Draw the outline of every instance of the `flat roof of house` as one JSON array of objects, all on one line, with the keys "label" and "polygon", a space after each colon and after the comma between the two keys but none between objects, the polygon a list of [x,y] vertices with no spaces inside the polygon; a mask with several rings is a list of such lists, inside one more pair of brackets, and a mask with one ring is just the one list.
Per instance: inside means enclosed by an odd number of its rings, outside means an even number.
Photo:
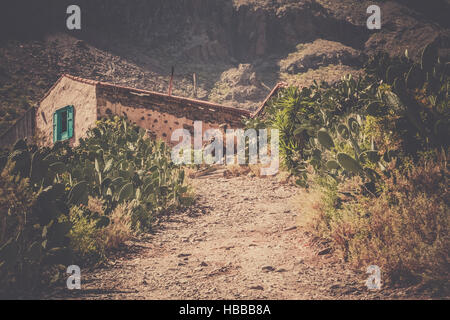
[{"label": "flat roof of house", "polygon": [[147,90],[118,85],[113,84],[100,81],[92,80],[74,76],[69,74],[63,74],[58,80],[48,91],[40,101],[41,102],[49,95],[56,86],[63,78],[67,78],[75,81],[91,85],[103,87],[110,87],[117,88],[133,93],[144,95],[152,96],[174,101],[180,103],[184,103],[192,105],[196,105],[202,107],[214,109],[221,112],[231,113],[240,116],[251,117],[251,112],[247,110],[221,105],[219,104],[201,100],[183,97],[166,94]]},{"label": "flat roof of house", "polygon": [[158,97],[178,102],[179,103],[185,103],[189,105],[196,105],[196,106],[214,109],[220,112],[224,112],[234,114],[240,116],[251,118],[258,116],[263,112],[265,106],[272,96],[274,96],[279,89],[288,85],[283,82],[277,84],[254,113],[247,110],[236,108],[202,100],[195,99],[166,94],[143,89],[134,88],[125,86],[117,85],[96,80],[87,79],[67,74],[63,74],[47,92],[39,102],[39,104],[46,98],[63,78],[67,78],[79,82],[95,86],[118,88],[133,93]]}]

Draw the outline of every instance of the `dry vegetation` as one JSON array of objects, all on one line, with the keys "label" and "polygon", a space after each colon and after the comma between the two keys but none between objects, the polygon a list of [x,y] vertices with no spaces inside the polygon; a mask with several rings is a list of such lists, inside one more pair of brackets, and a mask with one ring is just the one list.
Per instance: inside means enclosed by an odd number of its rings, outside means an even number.
[{"label": "dry vegetation", "polygon": [[422,288],[432,288],[440,295],[448,295],[449,267],[450,258],[448,249],[450,220],[448,210],[450,195],[448,191],[448,170],[446,160],[437,161],[425,161],[419,166],[414,167],[406,174],[394,173],[391,178],[386,178],[383,189],[379,197],[363,196],[359,191],[362,182],[357,177],[341,186],[328,180],[319,180],[308,194],[297,198],[297,206],[302,214],[299,217],[299,224],[317,235],[334,243],[336,250],[352,265],[363,272],[368,265],[375,264],[389,277],[389,285],[415,285],[419,283]]},{"label": "dry vegetation", "polygon": [[449,221],[449,176],[447,159],[448,151],[448,74],[445,57],[438,58],[438,48],[434,43],[422,49],[421,62],[416,63],[406,56],[394,57],[381,53],[370,58],[365,66],[365,75],[361,78],[346,77],[332,85],[314,83],[310,88],[298,89],[294,87],[283,88],[270,102],[261,121],[280,130],[280,148],[284,165],[296,178],[296,183],[310,191],[297,200],[300,215],[299,224],[315,236],[325,240],[347,262],[356,269],[363,271],[370,265],[380,266],[388,285],[402,285],[426,288],[441,297],[449,296]]}]

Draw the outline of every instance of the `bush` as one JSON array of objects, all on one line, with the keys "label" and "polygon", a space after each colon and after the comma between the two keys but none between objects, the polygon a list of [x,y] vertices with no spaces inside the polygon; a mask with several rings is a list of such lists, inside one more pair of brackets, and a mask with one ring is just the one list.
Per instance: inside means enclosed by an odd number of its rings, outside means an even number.
[{"label": "bush", "polygon": [[11,297],[26,293],[31,294],[42,285],[57,281],[62,272],[70,264],[89,266],[104,261],[110,251],[118,248],[137,233],[150,230],[155,219],[185,205],[190,205],[192,198],[185,180],[184,171],[173,164],[170,159],[170,149],[162,142],[149,140],[143,130],[123,119],[117,118],[97,122],[97,127],[89,131],[87,139],[81,141],[79,147],[73,149],[66,143],[57,143],[51,148],[40,148],[35,145],[29,145],[23,140],[18,141],[11,150],[3,150],[0,156],[0,271],[0,295]]},{"label": "bush", "polygon": [[[300,89],[291,87],[280,90],[269,102],[262,119],[252,120],[257,123],[263,122],[267,125],[280,130],[280,150],[284,166],[298,177],[297,183],[301,186],[308,187],[308,166],[314,167],[314,173],[322,176],[327,175],[339,180],[358,175],[364,178],[370,191],[374,191],[378,176],[384,173],[386,165],[394,157],[401,159],[407,156],[417,160],[422,151],[448,149],[450,117],[448,105],[449,64],[437,58],[437,47],[430,45],[423,50],[421,63],[414,63],[408,56],[394,57],[381,53],[370,58],[365,66],[366,76],[356,79],[348,75],[333,85],[324,82]],[[400,160],[397,165],[403,166]]]},{"label": "bush", "polygon": [[[445,162],[433,162],[429,161],[415,166],[406,173],[394,172],[390,178],[386,178],[384,187],[379,197],[361,197],[344,208],[344,214],[348,220],[347,224],[352,225],[354,233],[346,235],[341,234],[342,239],[347,235],[349,260],[357,266],[378,265],[389,275],[392,281],[399,282],[418,280],[432,281],[436,285],[447,286],[450,278],[450,258],[449,253],[450,243],[449,224],[450,200],[448,170]],[[343,218],[334,228],[337,229],[346,223]]]},{"label": "bush", "polygon": [[74,254],[74,259],[78,264],[95,265],[104,262],[111,251],[118,248],[133,237],[135,233],[132,228],[132,211],[133,207],[131,203],[118,205],[107,219],[108,223],[106,224],[104,218],[107,218],[102,211],[95,211],[96,207],[92,204],[99,201],[91,198],[88,207],[78,206],[72,207],[70,214],[70,221],[73,226],[69,234],[71,242],[70,246]]},{"label": "bush", "polygon": [[107,250],[117,249],[123,244],[134,236],[135,232],[132,227],[132,215],[133,209],[132,204],[122,204],[115,209],[111,215],[110,219],[111,221],[109,225],[101,231],[105,242],[105,246]]},{"label": "bush", "polygon": [[[53,193],[51,187],[44,190],[34,191],[28,178],[23,178],[17,175],[11,175],[13,164],[9,163],[1,174],[0,179],[0,297],[30,296],[42,287],[56,281],[62,272],[58,265],[68,263],[71,255],[68,251],[66,234],[70,226],[58,220],[64,216],[63,212],[50,221],[44,220],[42,214],[49,214],[55,204],[45,198],[48,194]],[[43,213],[42,209],[48,211]]]},{"label": "bush", "polygon": [[[151,229],[152,221],[157,217],[182,206],[187,202],[188,188],[185,184],[185,175],[183,170],[173,164],[170,158],[170,151],[166,144],[160,141],[154,141],[146,137],[146,131],[130,123],[125,119],[116,117],[112,119],[105,119],[97,122],[97,126],[88,132],[87,138],[80,141],[80,146],[74,149],[72,154],[66,160],[69,170],[63,177],[64,181],[72,187],[78,184],[83,184],[83,189],[89,190],[89,195],[101,199],[104,204],[105,215],[109,216],[119,205],[133,202],[133,228],[143,231]],[[84,196],[82,201],[86,203],[88,197]]]},{"label": "bush", "polygon": [[[26,258],[25,253],[25,248],[29,247],[38,237],[26,223],[27,217],[30,212],[34,197],[27,180],[21,179],[16,180],[14,177],[8,176],[5,169],[0,176],[0,259],[0,297],[11,290],[16,291],[15,287],[26,289],[33,286],[29,281],[36,281],[40,275],[39,270],[35,268],[33,261]],[[22,232],[22,241],[14,241],[17,252],[14,256],[8,252],[15,249],[5,250],[9,242],[10,248],[12,243],[10,239],[17,237]],[[20,243],[22,246],[21,250],[18,248]],[[27,271],[33,271],[28,274]]]},{"label": "bush", "polygon": [[79,265],[82,263],[88,265],[96,264],[103,261],[106,257],[105,244],[98,226],[97,228],[98,220],[90,218],[91,213],[77,206],[71,208],[70,217],[70,221],[73,226],[69,233],[70,241],[70,246],[74,253],[74,260]]},{"label": "bush", "polygon": [[320,237],[330,240],[337,251],[355,267],[364,269],[369,265],[378,265],[393,283],[413,283],[421,281],[444,290],[448,293],[449,269],[449,254],[450,242],[449,229],[450,195],[448,189],[449,184],[447,162],[428,160],[416,165],[404,172],[394,170],[391,176],[383,179],[383,187],[378,197],[361,195],[361,180],[357,178],[348,181],[344,184],[338,184],[331,179],[323,179],[312,188],[308,197],[300,199],[302,209],[301,224]]},{"label": "bush", "polygon": [[366,267],[372,263],[381,267],[393,283],[422,280],[448,290],[449,251],[448,220],[449,204],[447,164],[445,158],[449,148],[450,111],[448,105],[449,63],[438,58],[436,46],[430,45],[424,49],[420,63],[416,63],[406,56],[394,57],[381,53],[370,58],[366,65],[366,76],[358,79],[347,77],[332,85],[321,83],[304,89],[289,88],[282,90],[270,102],[263,120],[269,125],[280,129],[281,149],[285,167],[296,176],[298,185],[310,188],[308,197],[300,200],[303,213],[300,223],[307,226],[317,236],[327,239],[355,267]]}]

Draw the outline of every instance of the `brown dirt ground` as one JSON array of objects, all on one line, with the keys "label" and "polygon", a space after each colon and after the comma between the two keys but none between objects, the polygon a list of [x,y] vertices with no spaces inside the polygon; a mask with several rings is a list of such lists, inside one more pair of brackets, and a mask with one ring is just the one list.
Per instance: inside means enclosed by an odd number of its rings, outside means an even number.
[{"label": "brown dirt ground", "polygon": [[193,183],[199,198],[195,209],[174,215],[162,222],[150,237],[128,244],[127,254],[120,255],[106,266],[91,271],[82,271],[82,290],[75,292],[64,290],[50,298],[79,299],[199,299],[281,299],[403,299],[416,298],[405,290],[384,288],[376,292],[369,292],[365,285],[366,274],[353,272],[333,254],[317,254],[325,248],[313,244],[310,237],[297,227],[297,217],[293,197],[299,193],[299,189],[288,184],[281,184],[276,177],[262,178],[246,176],[226,178],[216,174],[212,176],[193,179]]}]

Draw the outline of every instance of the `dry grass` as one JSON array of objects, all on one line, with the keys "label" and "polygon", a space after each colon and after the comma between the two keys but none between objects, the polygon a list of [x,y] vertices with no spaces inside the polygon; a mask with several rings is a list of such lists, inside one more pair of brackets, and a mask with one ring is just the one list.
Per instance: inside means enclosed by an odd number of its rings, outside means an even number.
[{"label": "dry grass", "polygon": [[[377,197],[364,196],[358,190],[358,181],[348,181],[345,186],[322,181],[320,185],[315,185],[306,196],[299,196],[296,201],[301,212],[299,224],[305,227],[315,235],[332,241],[334,247],[353,267],[364,269],[371,265],[379,266],[392,283],[416,283],[429,284],[447,294],[449,293],[450,267],[450,238],[449,233],[450,221],[449,212],[450,194],[448,190],[448,169],[445,161],[428,161],[415,166],[405,172],[393,171],[391,177],[384,179],[381,194]],[[345,188],[345,194],[341,193]]]},{"label": "dry grass", "polygon": [[103,237],[106,250],[113,249],[117,249],[121,245],[130,240],[136,234],[132,229],[132,221],[131,214],[132,208],[131,204],[122,204],[117,207],[112,213],[110,217],[110,224],[105,228],[101,230]]},{"label": "dry grass", "polygon": [[108,217],[110,222],[106,227],[98,228],[98,219],[92,219],[92,215],[104,216],[103,203],[100,199],[90,197],[87,208],[83,209],[79,207],[72,207],[70,214],[70,220],[73,226],[70,232],[71,246],[77,257],[85,262],[95,264],[106,259],[108,251],[118,248],[127,241],[132,239],[135,233],[132,227],[132,203],[119,205]]},{"label": "dry grass", "polygon": [[89,196],[87,208],[92,212],[100,214],[103,214],[104,210],[104,204],[102,200],[98,198],[91,197]]},{"label": "dry grass", "polygon": [[331,83],[341,80],[344,75],[350,74],[357,78],[358,76],[363,74],[363,71],[355,69],[349,66],[343,65],[330,65],[321,67],[315,70],[310,70],[304,73],[292,75],[287,73],[280,73],[280,80],[289,84],[290,85],[300,87],[307,87],[311,86],[314,82],[315,79],[318,83],[322,80]]},{"label": "dry grass", "polygon": [[348,251],[351,262],[358,266],[366,265],[370,263],[377,264],[390,274],[392,281],[407,281],[418,279],[429,281],[436,281],[443,285],[447,286],[450,279],[450,238],[449,234],[450,222],[449,210],[450,196],[448,188],[448,170],[445,162],[439,163],[430,162],[414,167],[405,174],[396,173],[386,181],[386,186],[380,197],[361,199],[358,205],[349,206],[345,211],[349,221],[343,218],[340,226],[351,225],[357,222],[353,237],[349,239]]}]

